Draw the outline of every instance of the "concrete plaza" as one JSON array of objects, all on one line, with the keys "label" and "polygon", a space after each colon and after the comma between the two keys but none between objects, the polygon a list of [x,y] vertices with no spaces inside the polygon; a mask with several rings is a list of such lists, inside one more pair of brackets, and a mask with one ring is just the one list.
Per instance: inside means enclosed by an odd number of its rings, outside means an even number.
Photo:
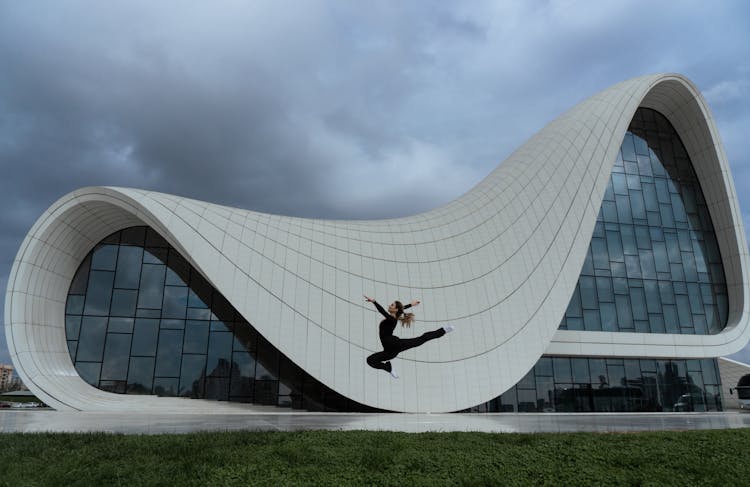
[{"label": "concrete plaza", "polygon": [[0,410],[0,433],[65,432],[100,432],[130,434],[186,433],[202,431],[276,431],[329,430],[346,431],[357,430],[415,432],[440,432],[467,431],[501,433],[580,432],[619,432],[743,428],[750,428],[750,413],[738,411],[701,413],[542,413],[450,414],[326,413],[259,411],[244,411],[239,408],[236,412],[204,413],[128,413],[60,412],[52,410]]}]

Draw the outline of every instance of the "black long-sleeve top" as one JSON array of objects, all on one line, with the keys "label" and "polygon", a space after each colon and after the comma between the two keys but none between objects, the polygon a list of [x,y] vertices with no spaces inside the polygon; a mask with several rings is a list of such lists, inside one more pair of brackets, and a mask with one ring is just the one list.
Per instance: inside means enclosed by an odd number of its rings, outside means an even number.
[{"label": "black long-sleeve top", "polygon": [[[385,342],[392,336],[397,324],[397,319],[387,312],[380,304],[375,301],[372,302],[378,310],[385,318],[385,319],[380,322],[379,329],[379,334],[381,342],[385,345]],[[407,309],[411,307],[411,304],[404,305],[404,309]]]}]

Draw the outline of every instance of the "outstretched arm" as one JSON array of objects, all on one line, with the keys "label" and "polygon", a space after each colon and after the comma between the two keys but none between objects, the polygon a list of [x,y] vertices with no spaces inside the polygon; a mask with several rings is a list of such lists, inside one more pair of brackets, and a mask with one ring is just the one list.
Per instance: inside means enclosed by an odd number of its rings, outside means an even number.
[{"label": "outstretched arm", "polygon": [[376,302],[375,299],[369,297],[365,295],[365,300],[374,304],[375,306],[382,315],[387,318],[392,318],[392,316],[386,312],[379,303]]},{"label": "outstretched arm", "polygon": [[416,306],[420,304],[420,301],[418,300],[414,300],[410,303],[405,305],[404,308],[405,309]]}]

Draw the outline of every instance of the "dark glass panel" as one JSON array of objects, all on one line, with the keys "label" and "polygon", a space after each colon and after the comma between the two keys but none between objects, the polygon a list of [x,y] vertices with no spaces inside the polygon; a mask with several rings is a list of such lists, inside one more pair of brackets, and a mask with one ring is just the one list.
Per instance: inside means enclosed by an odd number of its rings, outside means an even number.
[{"label": "dark glass panel", "polygon": [[170,249],[168,257],[168,265],[166,277],[166,284],[173,286],[186,286],[189,281],[190,271],[190,265],[176,250]]},{"label": "dark glass panel", "polygon": [[161,315],[161,309],[136,309],[136,317],[141,318],[159,318]]},{"label": "dark glass panel", "polygon": [[107,323],[107,317],[95,317],[83,316],[81,324],[81,328],[78,348],[76,357],[77,361],[90,362],[101,362],[103,352]]},{"label": "dark glass panel", "polygon": [[165,272],[166,266],[162,265],[144,264],[142,268],[142,274],[138,302],[138,308],[144,308],[159,309],[162,307],[162,303],[164,288]]},{"label": "dark glass panel", "polygon": [[191,276],[190,288],[188,302],[188,306],[192,308],[208,308],[211,303],[211,296],[212,292],[210,284],[201,276],[197,272],[193,272]]},{"label": "dark glass panel", "polygon": [[91,270],[103,270],[112,271],[116,270],[118,246],[116,245],[98,245],[95,249],[92,257],[91,266]]},{"label": "dark glass panel", "polygon": [[187,397],[198,398],[203,398],[205,393],[204,384],[205,375],[206,355],[201,355],[185,354],[182,358],[179,391],[178,395]]},{"label": "dark glass panel", "polygon": [[115,288],[132,289],[138,289],[139,287],[143,250],[141,247],[129,246],[121,246],[119,253],[115,282]]},{"label": "dark glass panel", "polygon": [[185,320],[175,319],[161,319],[160,322],[160,329],[184,330],[185,326]]},{"label": "dark glass panel", "polygon": [[556,409],[554,407],[555,383],[551,377],[537,377],[536,398],[536,410],[539,412],[552,412]]},{"label": "dark glass panel", "polygon": [[211,332],[209,336],[208,359],[206,369],[208,377],[229,377],[231,372],[232,350],[232,334],[229,332]]},{"label": "dark glass panel", "polygon": [[121,235],[121,245],[131,245],[143,247],[145,240],[146,227],[140,227],[132,227],[122,230]]},{"label": "dark glass panel", "polygon": [[583,320],[584,324],[584,329],[591,331],[601,331],[601,320],[600,311],[596,309],[592,309],[590,310],[584,310],[584,316]]},{"label": "dark glass panel", "polygon": [[189,320],[185,322],[185,334],[183,348],[183,353],[196,354],[206,354],[208,349],[209,324],[205,321],[191,321]]},{"label": "dark glass panel", "polygon": [[115,317],[110,317],[108,324],[108,332],[113,333],[133,333],[134,320],[133,318]]},{"label": "dark glass panel", "polygon": [[153,382],[154,382],[153,390],[154,394],[161,396],[165,396],[172,397],[178,395],[178,378],[174,378],[156,377]]},{"label": "dark glass panel", "polygon": [[600,303],[600,309],[601,331],[617,331],[617,317],[616,308],[614,304],[610,303]]},{"label": "dark glass panel", "polygon": [[254,392],[255,364],[255,358],[249,352],[234,352],[233,359],[231,377],[231,392],[232,396],[253,396]]},{"label": "dark glass panel", "polygon": [[114,273],[107,271],[98,271],[92,270],[90,274],[84,309],[84,314],[98,316],[107,316],[109,313],[110,303],[112,296],[112,289]]},{"label": "dark glass panel", "polygon": [[180,367],[180,361],[178,358],[182,353],[183,332],[180,330],[160,330],[159,335],[159,340],[156,361],[155,376],[160,377],[179,377]]},{"label": "dark glass panel", "polygon": [[76,370],[80,376],[83,380],[90,384],[98,385],[101,366],[101,362],[76,362],[75,366]]},{"label": "dark glass panel", "polygon": [[102,380],[126,380],[127,376],[130,353],[131,338],[131,334],[109,333],[107,335],[104,356],[102,364],[101,377]]},{"label": "dark glass panel", "polygon": [[572,382],[572,376],[570,358],[566,357],[554,357],[553,360],[554,374],[554,378],[555,382],[560,383],[568,383]]},{"label": "dark glass panel", "polygon": [[66,332],[66,340],[79,340],[79,335],[81,323],[81,316],[66,316],[65,320]]},{"label": "dark glass panel", "polygon": [[553,377],[553,365],[552,363],[553,359],[548,357],[541,357],[536,364],[533,369],[536,377]]},{"label": "dark glass panel", "polygon": [[145,247],[155,247],[168,248],[169,245],[166,240],[153,229],[149,227],[146,230],[146,236]]},{"label": "dark glass panel", "polygon": [[156,352],[159,329],[159,320],[153,319],[136,318],[134,325],[132,352],[132,356],[155,356]]},{"label": "dark glass panel", "polygon": [[167,263],[168,257],[168,249],[164,248],[147,247],[144,249],[143,260],[144,264],[163,265]]},{"label": "dark glass panel", "polygon": [[91,257],[90,253],[83,261],[77,271],[72,281],[71,286],[69,291],[69,295],[85,295],[87,289]]},{"label": "dark glass panel", "polygon": [[75,361],[75,358],[77,350],[78,341],[76,340],[68,340],[67,342],[69,354],[72,360]]},{"label": "dark glass panel", "polygon": [[166,286],[165,285],[164,290],[162,310],[162,317],[167,318],[177,318],[184,319],[186,315],[186,311],[188,294],[188,287]]},{"label": "dark glass panel", "polygon": [[110,316],[114,316],[131,317],[135,316],[136,310],[136,305],[138,297],[138,291],[134,290],[114,289],[112,295],[112,299],[110,312]]},{"label": "dark glass panel", "polygon": [[66,305],[66,314],[77,315],[83,314],[85,295],[69,295]]},{"label": "dark glass panel", "polygon": [[206,308],[205,309],[199,308],[187,308],[186,317],[189,320],[202,320],[207,321],[211,319],[211,315],[210,309]]},{"label": "dark glass panel", "polygon": [[595,281],[593,277],[582,276],[579,280],[581,301],[584,309],[596,309],[598,306],[598,301],[596,293]]},{"label": "dark glass panel", "polygon": [[132,394],[151,394],[153,386],[154,364],[154,357],[131,357],[128,374],[127,384],[127,393]]}]

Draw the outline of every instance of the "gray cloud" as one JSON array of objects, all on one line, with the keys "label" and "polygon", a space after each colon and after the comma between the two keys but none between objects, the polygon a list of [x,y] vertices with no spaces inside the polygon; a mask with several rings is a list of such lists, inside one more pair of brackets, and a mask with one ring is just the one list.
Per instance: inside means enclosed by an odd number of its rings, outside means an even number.
[{"label": "gray cloud", "polygon": [[[357,3],[314,1],[289,6],[267,2],[190,6],[174,2],[111,4],[68,2],[64,4],[5,3],[0,5],[0,199],[0,276],[6,280],[15,251],[34,220],[58,197],[81,186],[106,184],[146,188],[259,211],[323,218],[375,218],[407,215],[445,203],[471,188],[535,131],[576,102],[616,82],[645,73],[676,70],[692,78],[708,98],[725,142],[743,209],[750,208],[750,158],[745,134],[750,121],[750,67],[743,61],[750,58],[749,7],[742,1],[713,4],[674,2],[472,2],[470,6],[436,2],[379,3],[363,8]],[[0,362],[4,361],[4,340],[0,337]]]}]

